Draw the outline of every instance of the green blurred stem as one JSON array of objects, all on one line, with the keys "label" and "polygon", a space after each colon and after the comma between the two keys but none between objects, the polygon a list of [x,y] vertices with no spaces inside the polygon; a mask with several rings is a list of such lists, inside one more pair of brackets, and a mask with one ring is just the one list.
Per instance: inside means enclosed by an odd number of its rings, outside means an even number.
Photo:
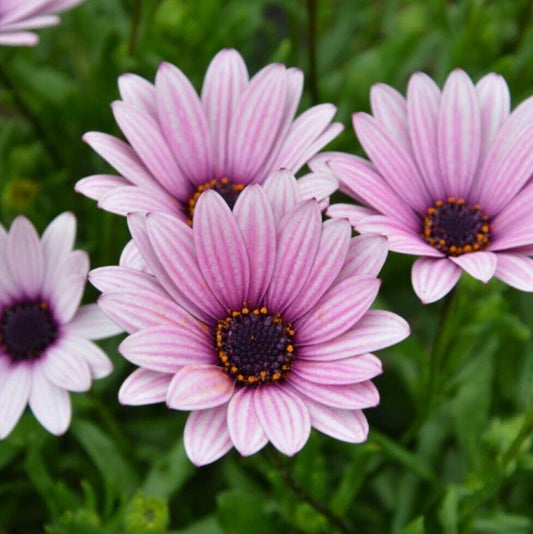
[{"label": "green blurred stem", "polygon": [[531,406],[528,412],[527,412],[521,428],[518,434],[503,456],[501,462],[501,467],[504,472],[510,463],[517,458],[524,443],[533,431],[533,406]]},{"label": "green blurred stem", "polygon": [[31,125],[35,133],[41,140],[44,145],[46,150],[54,165],[57,169],[61,169],[65,167],[62,156],[61,155],[47,133],[47,129],[42,125],[40,119],[22,97],[5,66],[5,62],[0,62],[0,81],[10,93],[14,103],[20,113]]},{"label": "green blurred stem", "polygon": [[298,497],[307,503],[319,513],[325,517],[331,525],[335,526],[338,530],[344,534],[353,534],[354,530],[346,523],[344,519],[337,515],[322,502],[312,495],[292,476],[284,459],[278,451],[273,447],[268,447],[268,452],[272,463],[278,472],[287,484]]},{"label": "green blurred stem", "polygon": [[309,89],[313,106],[319,102],[317,68],[317,0],[307,0],[308,26],[308,43],[309,65]]},{"label": "green blurred stem", "polygon": [[128,53],[130,56],[134,56],[136,52],[138,44],[139,30],[141,18],[142,0],[135,0],[133,7],[133,12],[131,21],[130,36],[128,48]]}]

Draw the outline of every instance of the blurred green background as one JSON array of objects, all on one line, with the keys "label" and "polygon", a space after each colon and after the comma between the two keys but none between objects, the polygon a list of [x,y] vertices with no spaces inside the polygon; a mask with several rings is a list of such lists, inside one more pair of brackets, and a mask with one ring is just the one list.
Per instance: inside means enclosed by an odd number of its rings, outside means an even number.
[{"label": "blurred green background", "polygon": [[[443,336],[435,350],[444,361],[436,379],[429,376],[429,354],[438,329],[442,303],[423,307],[410,289],[410,258],[392,254],[382,274],[383,286],[377,307],[391,309],[409,319],[414,335],[401,344],[381,353],[385,372],[376,382],[382,394],[381,407],[367,412],[372,428],[367,444],[348,445],[315,433],[301,453],[277,467],[266,451],[244,460],[234,451],[211,466],[195,470],[186,457],[181,443],[185,415],[162,406],[121,407],[115,397],[122,380],[133,368],[116,353],[118,338],[103,343],[116,365],[112,377],[96,382],[91,394],[74,394],[74,422],[65,437],[50,436],[26,413],[13,434],[0,443],[0,534],[178,533],[202,534],[334,533],[324,516],[290,490],[281,473],[289,470],[298,484],[345,521],[355,533],[434,534],[522,534],[533,532],[533,456],[529,434],[533,426],[532,405],[533,354],[530,331],[533,318],[532,298],[495,281],[485,286],[464,276]],[[386,82],[404,93],[410,73],[423,69],[441,84],[452,68],[463,67],[475,81],[491,70],[506,76],[515,105],[533,93],[533,4],[528,0],[414,0],[305,0],[266,1],[262,0],[91,0],[62,16],[62,26],[40,31],[41,44],[33,49],[1,48],[0,56],[0,221],[7,226],[18,213],[27,214],[41,231],[56,214],[69,209],[79,217],[78,246],[89,251],[93,267],[116,263],[128,237],[124,219],[98,210],[94,202],[74,193],[73,184],[89,174],[115,172],[80,139],[84,132],[95,130],[121,136],[108,105],[118,97],[117,77],[133,71],[153,81],[158,64],[164,60],[177,64],[199,89],[209,60],[221,47],[237,47],[252,73],[273,60],[302,68],[307,76],[301,111],[317,102],[334,102],[346,131],[328,147],[361,154],[350,123],[351,112],[369,109],[369,88],[376,82]],[[86,301],[94,301],[98,292],[87,289]]]}]

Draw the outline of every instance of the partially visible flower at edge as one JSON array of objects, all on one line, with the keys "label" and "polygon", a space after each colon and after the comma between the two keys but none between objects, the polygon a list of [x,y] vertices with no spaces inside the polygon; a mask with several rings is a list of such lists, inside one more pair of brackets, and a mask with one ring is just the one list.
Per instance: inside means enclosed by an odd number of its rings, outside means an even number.
[{"label": "partially visible flower at edge", "polygon": [[232,211],[218,193],[208,190],[198,201],[192,228],[168,213],[128,214],[128,223],[138,250],[147,267],[145,273],[125,264],[139,266],[139,257],[129,253],[120,267],[103,267],[90,272],[90,281],[103,292],[98,302],[102,309],[131,335],[118,347],[122,355],[140,368],[133,372],[120,388],[119,399],[122,404],[141,405],[165,401],[170,408],[191,411],[185,427],[184,442],[188,456],[197,466],[213,462],[234,446],[242,455],[253,455],[269,441],[286,455],[293,455],[305,445],[312,427],[341,440],[354,443],[366,440],[369,427],[361,409],[377,405],[380,397],[371,379],[381,373],[381,363],[371,352],[401,341],[410,333],[404,319],[388,311],[370,310],[381,283],[376,277],[387,256],[387,239],[376,234],[351,238],[350,224],[344,220],[322,222],[317,200],[302,200],[294,177],[281,172],[262,186],[254,183],[243,190]]},{"label": "partially visible flower at edge", "polygon": [[510,96],[506,82],[499,74],[489,73],[475,85],[464,71],[457,69],[449,75],[442,92],[431,78],[423,73],[415,73],[408,82],[407,99],[385,84],[376,84],[371,91],[372,114],[354,113],[353,122],[356,133],[371,162],[359,157],[340,153],[320,154],[310,165],[314,170],[331,168],[342,183],[340,189],[364,205],[339,204],[329,207],[328,214],[332,217],[347,217],[359,233],[376,232],[388,237],[392,251],[420,256],[413,265],[412,282],[415,292],[424,303],[434,302],[447,294],[457,283],[463,270],[485,283],[495,276],[519,290],[533,291],[533,222],[533,185],[530,180],[533,173],[533,98],[528,98],[510,114]]},{"label": "partially visible flower at edge", "polygon": [[[235,49],[224,49],[213,58],[206,73],[200,97],[182,71],[170,63],[162,63],[157,72],[155,85],[134,74],[125,74],[118,79],[122,99],[112,104],[114,116],[128,143],[105,133],[89,132],[82,138],[122,175],[92,175],[77,182],[75,190],[97,201],[100,208],[123,215],[135,211],[145,212],[156,211],[170,213],[190,224],[198,198],[207,189],[217,190],[232,208],[243,187],[251,183],[263,183],[271,173],[283,168],[295,174],[311,158],[343,130],[341,123],[330,123],[337,108],[330,103],[313,106],[294,119],[303,89],[303,72],[277,64],[269,64],[250,79],[243,59]],[[329,171],[301,179],[306,195],[326,198],[339,186]]]},{"label": "partially visible flower at edge", "polygon": [[89,340],[99,339],[120,333],[121,329],[109,320],[95,304],[79,306],[86,283],[89,266],[88,255],[82,250],[72,250],[76,231],[76,220],[72,213],[66,212],[55,218],[49,225],[40,239],[31,222],[21,215],[15,219],[8,232],[0,225],[0,440],[10,434],[28,403],[39,422],[50,432],[57,435],[64,433],[70,424],[71,414],[69,391],[88,391],[92,380],[106,376],[112,371],[112,364],[102,350]]},{"label": "partially visible flower at edge", "polygon": [[84,0],[0,0],[0,46],[33,46],[37,44],[39,40],[38,36],[34,33],[27,30],[33,30],[56,25],[60,23],[60,19],[56,14],[81,4]]}]

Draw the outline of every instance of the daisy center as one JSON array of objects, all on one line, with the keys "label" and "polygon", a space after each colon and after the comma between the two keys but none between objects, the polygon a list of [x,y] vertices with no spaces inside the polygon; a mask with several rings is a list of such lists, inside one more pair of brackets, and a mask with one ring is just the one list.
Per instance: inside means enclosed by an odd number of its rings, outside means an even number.
[{"label": "daisy center", "polygon": [[202,185],[200,185],[188,201],[187,213],[188,217],[188,222],[191,227],[195,208],[198,200],[202,193],[208,189],[212,189],[218,192],[223,198],[231,209],[232,209],[240,193],[243,189],[245,185],[231,183],[227,176],[219,180],[215,179]]},{"label": "daisy center", "polygon": [[25,302],[17,304],[3,310],[0,319],[0,344],[3,350],[15,361],[38,359],[46,348],[55,341],[58,335],[58,328],[46,302]]},{"label": "daisy center", "polygon": [[228,374],[240,385],[255,385],[278,382],[288,376],[294,356],[294,331],[290,323],[286,323],[279,314],[274,315],[270,313],[266,307],[251,309],[245,307],[239,311],[235,311],[223,320],[218,321],[215,340],[219,362]]},{"label": "daisy center", "polygon": [[491,241],[489,218],[483,212],[479,204],[469,205],[462,199],[456,199],[450,196],[446,202],[438,201],[426,211],[423,221],[422,237],[427,243],[448,256],[457,256],[467,253],[484,249]]}]

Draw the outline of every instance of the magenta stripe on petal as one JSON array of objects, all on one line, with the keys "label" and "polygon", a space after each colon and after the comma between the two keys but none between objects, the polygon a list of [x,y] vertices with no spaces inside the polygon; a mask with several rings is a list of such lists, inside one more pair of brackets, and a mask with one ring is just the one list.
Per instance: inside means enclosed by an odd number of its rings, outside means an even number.
[{"label": "magenta stripe on petal", "polygon": [[227,408],[225,405],[212,409],[192,412],[189,416],[186,423],[184,431],[184,444],[187,455],[193,464],[197,466],[201,466],[206,465],[215,461],[221,457],[232,448],[233,444],[230,438],[227,426]]},{"label": "magenta stripe on petal", "polygon": [[167,394],[167,405],[171,408],[181,410],[202,410],[219,406],[227,403],[233,395],[234,389],[234,384],[225,371],[216,365],[190,365],[184,367],[175,375],[170,384]]},{"label": "magenta stripe on petal", "polygon": [[447,258],[423,258],[416,259],[411,274],[412,283],[414,291],[424,304],[428,304],[436,301],[445,296],[458,282],[462,272],[461,268]]},{"label": "magenta stripe on petal", "polygon": [[157,403],[165,401],[168,387],[174,375],[161,373],[144,369],[136,369],[124,382],[119,391],[118,397],[121,404],[132,405],[143,405]]},{"label": "magenta stripe on petal", "polygon": [[289,391],[285,388],[274,385],[270,386],[257,388],[254,393],[254,405],[258,419],[267,437],[277,449],[287,455],[292,456],[304,446],[310,434],[311,426],[309,412],[303,400],[296,394]]}]

